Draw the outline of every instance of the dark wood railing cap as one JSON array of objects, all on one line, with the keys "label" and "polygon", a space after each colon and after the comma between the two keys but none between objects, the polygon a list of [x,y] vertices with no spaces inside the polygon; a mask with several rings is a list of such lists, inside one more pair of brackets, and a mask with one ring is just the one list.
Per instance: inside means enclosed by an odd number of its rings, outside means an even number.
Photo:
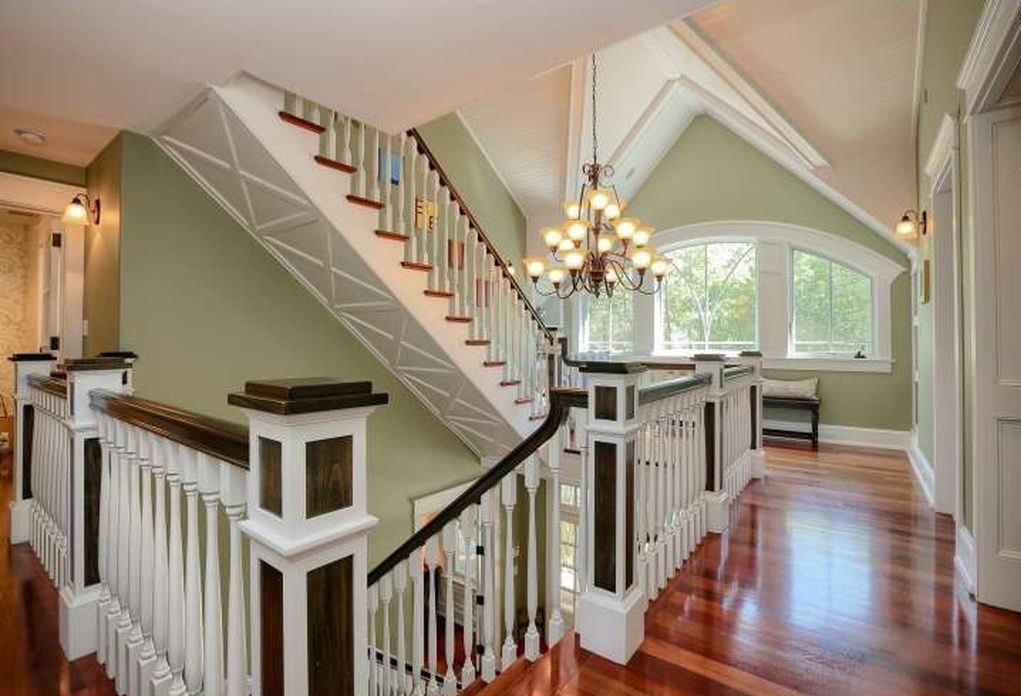
[{"label": "dark wood railing cap", "polygon": [[91,358],[84,358],[66,359],[57,366],[60,370],[67,372],[93,371],[104,370],[117,370],[130,369],[131,365],[121,358],[113,357],[93,357]]},{"label": "dark wood railing cap", "polygon": [[757,350],[747,350],[739,352],[739,356],[744,357],[762,357],[762,352]]},{"label": "dark wood railing cap", "polygon": [[12,362],[52,361],[57,357],[50,353],[14,353],[8,357],[8,360]]},{"label": "dark wood railing cap", "polygon": [[648,370],[647,366],[640,362],[589,361],[584,359],[579,367],[581,372],[586,373],[619,374],[634,374],[644,372]]},{"label": "dark wood railing cap", "polygon": [[701,362],[724,362],[725,358],[724,354],[714,353],[701,353],[693,355],[693,360]]},{"label": "dark wood railing cap", "polygon": [[334,378],[314,377],[248,381],[244,391],[228,394],[228,403],[239,407],[282,415],[289,415],[380,405],[388,403],[388,393],[372,393],[372,383],[367,381],[345,382]]},{"label": "dark wood railing cap", "polygon": [[708,372],[705,372],[666,381],[639,389],[638,401],[640,405],[651,403],[662,399],[689,391],[710,383],[713,376]]},{"label": "dark wood railing cap", "polygon": [[125,351],[103,351],[98,354],[99,357],[110,358],[119,358],[127,360],[130,359],[136,359],[140,356],[133,351],[127,350]]},{"label": "dark wood railing cap", "polygon": [[65,380],[46,375],[37,374],[27,376],[29,384],[38,389],[59,397],[66,398],[67,394],[67,384]]}]

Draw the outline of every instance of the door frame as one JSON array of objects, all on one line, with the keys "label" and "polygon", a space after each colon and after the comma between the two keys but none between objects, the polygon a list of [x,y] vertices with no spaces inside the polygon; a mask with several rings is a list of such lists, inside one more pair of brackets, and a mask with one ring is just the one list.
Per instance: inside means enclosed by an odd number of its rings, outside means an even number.
[{"label": "door frame", "polygon": [[[933,229],[927,230],[934,257],[933,289],[933,355],[931,380],[933,397],[933,506],[936,512],[951,515],[956,521],[962,518],[963,464],[963,324],[960,215],[961,203],[958,128],[957,118],[946,113],[923,169],[930,182],[928,202]],[[942,193],[949,196],[949,221],[937,218],[936,200]]]}]

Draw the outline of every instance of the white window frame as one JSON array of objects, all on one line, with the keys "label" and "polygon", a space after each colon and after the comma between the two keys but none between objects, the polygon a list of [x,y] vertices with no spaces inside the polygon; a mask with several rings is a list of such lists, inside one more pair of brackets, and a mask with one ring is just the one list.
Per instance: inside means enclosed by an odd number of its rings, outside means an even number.
[{"label": "white window frame", "polygon": [[[875,315],[876,303],[876,280],[872,275],[849,265],[838,259],[796,246],[791,246],[789,250],[790,255],[789,266],[790,270],[788,303],[789,309],[789,323],[788,354],[794,358],[807,358],[852,359],[853,353],[835,353],[819,351],[796,351],[795,346],[796,340],[795,333],[796,327],[795,314],[796,310],[795,301],[795,254],[799,252],[829,262],[831,266],[835,264],[862,275],[869,281],[872,300],[872,308],[871,347],[868,354],[874,353],[876,348],[876,338],[879,332]],[[832,340],[832,270],[830,280],[830,328]]]},{"label": "white window frame", "polygon": [[[754,241],[756,246],[758,340],[764,368],[857,372],[891,372],[893,364],[891,300],[893,283],[906,267],[881,253],[852,240],[824,231],[792,224],[758,221],[717,221],[683,226],[656,233],[654,241],[662,253],[693,244],[726,241]],[[864,359],[831,355],[800,355],[793,352],[793,248],[830,259],[867,276],[872,280],[873,320],[873,352]],[[634,350],[618,357],[640,357],[647,360],[675,361],[687,354],[657,350],[657,297],[637,294],[634,298]],[[571,306],[572,310],[568,328],[575,345],[581,346],[587,315],[584,298],[576,295]]]}]

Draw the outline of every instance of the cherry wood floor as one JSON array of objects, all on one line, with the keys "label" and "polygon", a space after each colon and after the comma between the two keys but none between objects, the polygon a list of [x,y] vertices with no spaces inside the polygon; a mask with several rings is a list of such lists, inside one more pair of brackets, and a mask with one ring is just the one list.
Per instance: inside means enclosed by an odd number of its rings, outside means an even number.
[{"label": "cherry wood floor", "polygon": [[954,523],[928,510],[903,454],[822,446],[819,451],[777,446],[768,448],[768,477],[751,483],[733,508],[729,535],[709,537],[651,607],[646,619],[646,640],[628,666],[622,667],[592,655],[568,639],[532,667],[513,669],[481,692],[511,696],[554,694],[578,696],[657,694],[776,696],[794,694],[890,696],[972,694],[1021,695],[1021,615],[975,604],[953,571]]}]

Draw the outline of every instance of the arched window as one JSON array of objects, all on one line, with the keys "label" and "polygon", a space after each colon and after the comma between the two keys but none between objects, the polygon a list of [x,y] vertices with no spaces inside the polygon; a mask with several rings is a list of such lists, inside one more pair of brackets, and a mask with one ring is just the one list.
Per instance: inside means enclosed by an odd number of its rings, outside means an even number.
[{"label": "arched window", "polygon": [[634,335],[633,292],[620,290],[611,297],[604,295],[597,297],[586,297],[586,308],[582,342],[582,351],[587,352],[625,353],[634,351]]},{"label": "arched window", "polygon": [[659,351],[737,351],[756,348],[757,342],[757,298],[756,247],[754,243],[742,241],[723,241],[686,246],[664,254],[673,264],[664,281],[664,286],[659,296],[659,333],[656,344]]},{"label": "arched window", "polygon": [[864,355],[871,355],[873,344],[873,295],[872,280],[866,275],[825,257],[795,249],[793,253],[792,295],[793,301],[793,349],[796,354],[839,355],[851,356],[860,351]]}]

